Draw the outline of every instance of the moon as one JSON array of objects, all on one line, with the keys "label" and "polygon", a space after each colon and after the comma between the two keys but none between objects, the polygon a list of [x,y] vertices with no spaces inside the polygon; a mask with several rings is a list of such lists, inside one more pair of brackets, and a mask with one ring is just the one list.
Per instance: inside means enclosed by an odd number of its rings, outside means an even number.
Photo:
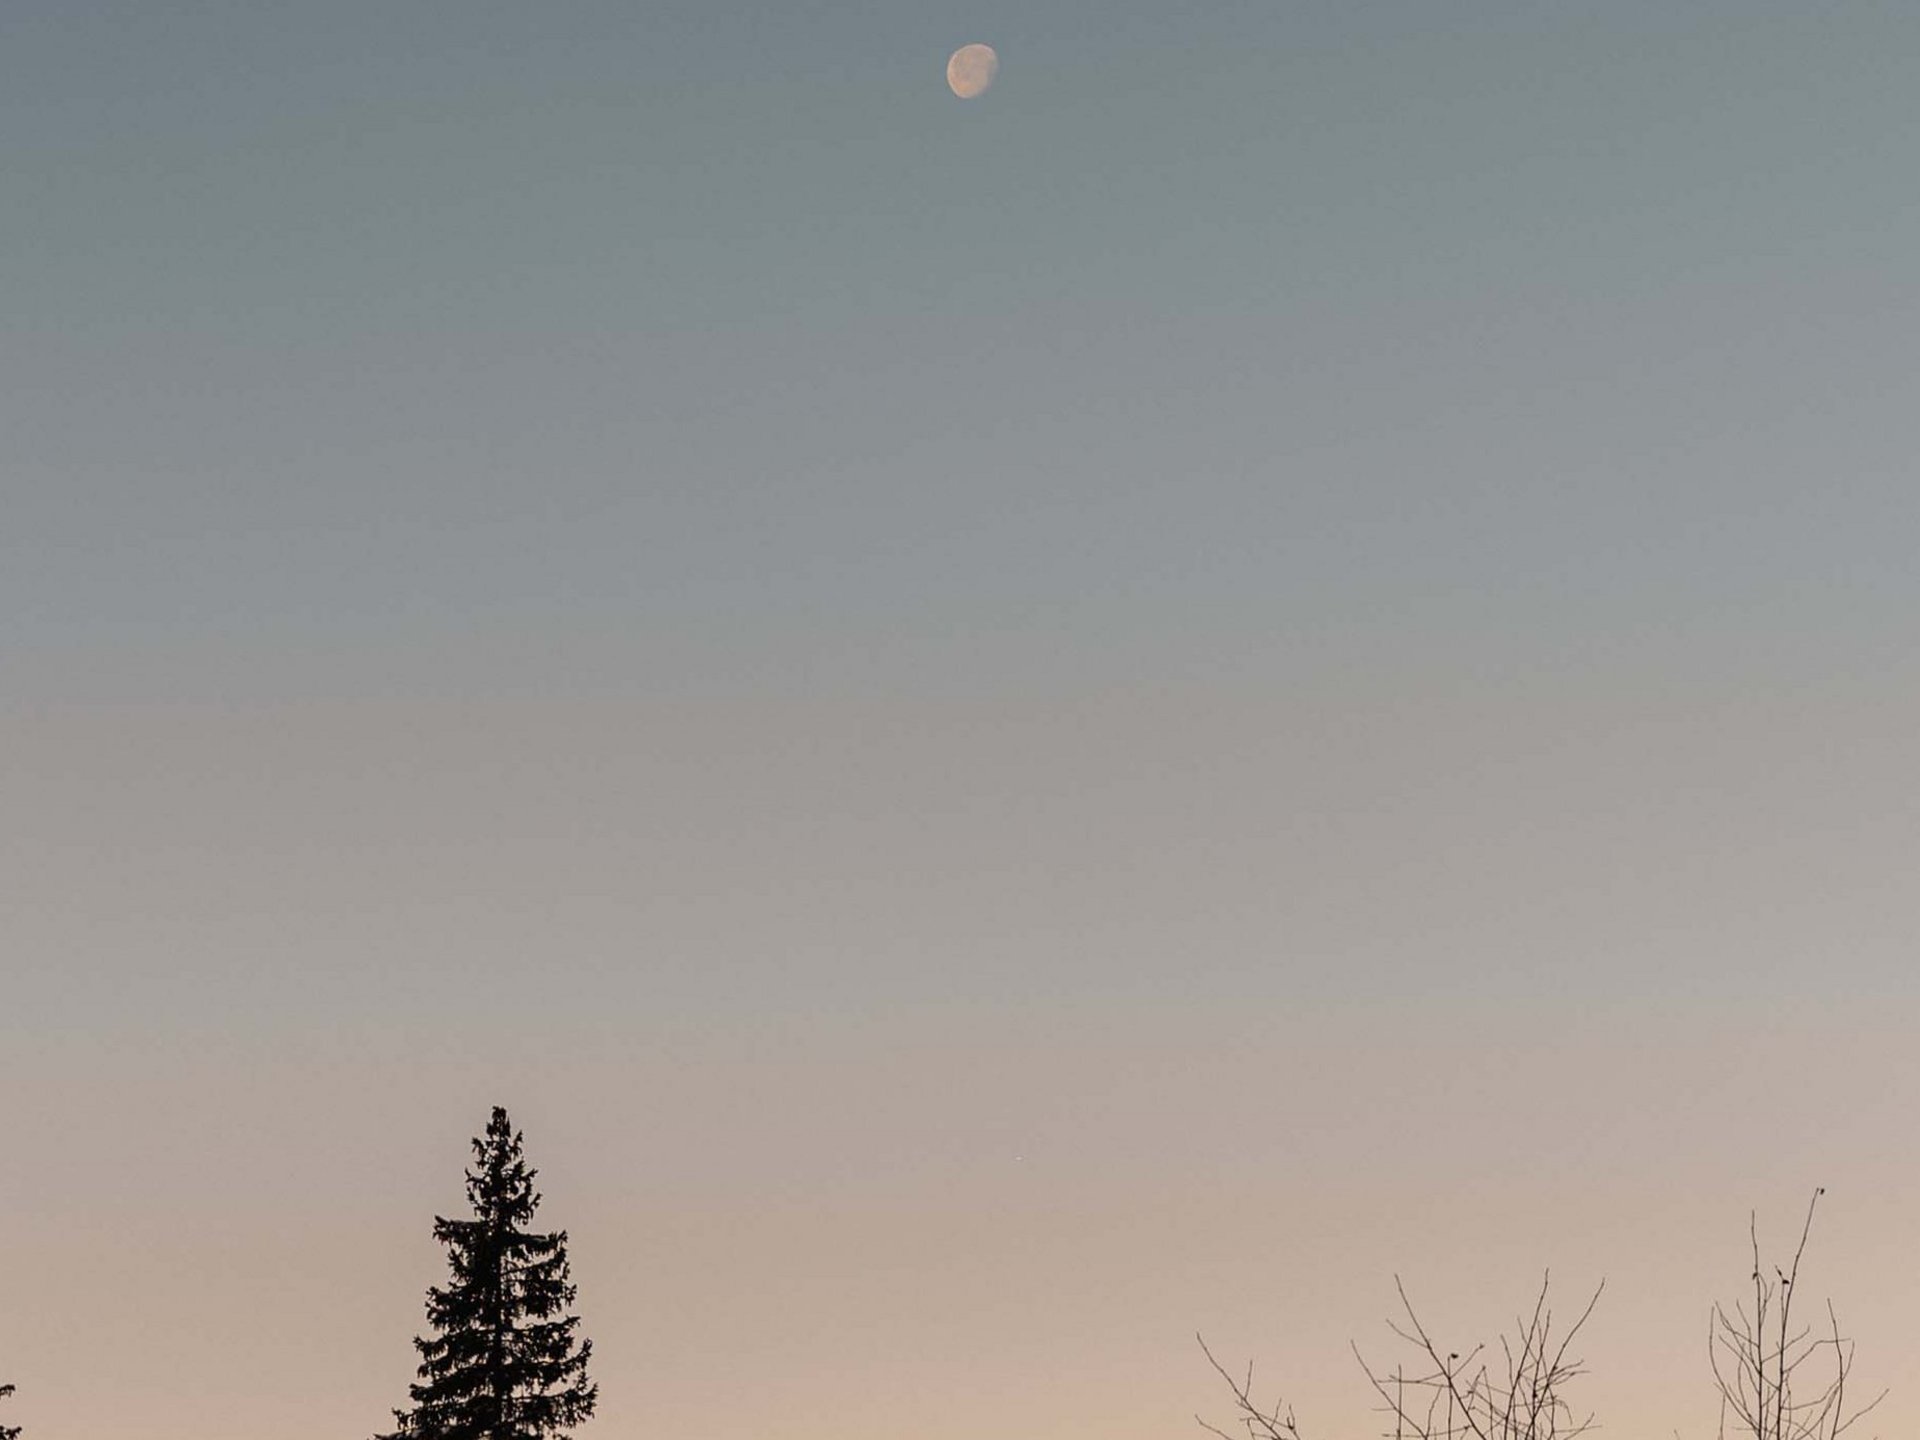
[{"label": "moon", "polygon": [[953,93],[961,99],[973,99],[983,94],[994,82],[999,65],[998,56],[992,47],[985,44],[975,43],[964,46],[952,54],[947,64],[947,81]]}]

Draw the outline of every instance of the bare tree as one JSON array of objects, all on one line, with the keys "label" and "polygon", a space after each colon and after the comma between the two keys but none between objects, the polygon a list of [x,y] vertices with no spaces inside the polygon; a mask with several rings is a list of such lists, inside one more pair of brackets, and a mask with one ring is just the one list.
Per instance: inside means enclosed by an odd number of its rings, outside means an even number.
[{"label": "bare tree", "polygon": [[[1586,1371],[1568,1351],[1597,1304],[1605,1282],[1598,1286],[1572,1325],[1557,1336],[1548,1300],[1550,1277],[1544,1279],[1529,1315],[1516,1318],[1511,1334],[1501,1337],[1498,1368],[1483,1345],[1464,1353],[1442,1349],[1423,1325],[1399,1278],[1395,1277],[1405,1323],[1389,1321],[1389,1327],[1418,1357],[1412,1376],[1400,1365],[1389,1374],[1374,1369],[1355,1346],[1355,1356],[1390,1420],[1389,1440],[1572,1440],[1593,1426],[1592,1415],[1579,1416],[1564,1398],[1567,1385]],[[1202,1427],[1224,1440],[1302,1440],[1293,1411],[1278,1399],[1266,1408],[1254,1399],[1252,1364],[1241,1380],[1225,1369],[1200,1337],[1196,1337],[1210,1364],[1226,1383],[1235,1403],[1239,1435],[1196,1417]]]},{"label": "bare tree", "polygon": [[[1210,1364],[1226,1383],[1235,1400],[1238,1422],[1244,1431],[1247,1440],[1302,1440],[1292,1409],[1277,1398],[1270,1410],[1263,1410],[1252,1396],[1253,1368],[1249,1360],[1244,1380],[1237,1380],[1214,1356],[1201,1335],[1196,1334],[1196,1339]],[[1201,1426],[1222,1440],[1241,1440],[1238,1436],[1195,1415]]]},{"label": "bare tree", "polygon": [[[1816,1189],[1810,1201],[1800,1239],[1788,1268],[1773,1267],[1770,1279],[1760,1257],[1756,1221],[1750,1216],[1750,1243],[1753,1262],[1751,1311],[1743,1300],[1730,1312],[1716,1302],[1710,1319],[1709,1356],[1721,1400],[1720,1440],[1727,1440],[1729,1416],[1737,1435],[1756,1440],[1834,1440],[1883,1400],[1886,1391],[1850,1413],[1846,1407],[1846,1387],[1853,1367],[1854,1343],[1842,1335],[1830,1300],[1826,1304],[1826,1326],[1817,1333],[1808,1324],[1794,1329],[1793,1310],[1801,1264],[1822,1187]],[[1805,1383],[1796,1394],[1796,1381],[1813,1379],[1804,1369],[1830,1350],[1831,1370],[1819,1367],[1824,1378],[1817,1389]]]}]

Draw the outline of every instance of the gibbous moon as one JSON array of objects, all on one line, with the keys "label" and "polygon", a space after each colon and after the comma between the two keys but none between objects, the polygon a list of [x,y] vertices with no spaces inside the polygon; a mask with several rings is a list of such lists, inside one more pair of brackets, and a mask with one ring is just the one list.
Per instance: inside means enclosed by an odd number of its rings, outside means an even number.
[{"label": "gibbous moon", "polygon": [[953,53],[947,64],[947,81],[954,94],[963,99],[976,98],[985,92],[994,81],[999,64],[996,52],[988,45],[976,43],[967,45]]}]

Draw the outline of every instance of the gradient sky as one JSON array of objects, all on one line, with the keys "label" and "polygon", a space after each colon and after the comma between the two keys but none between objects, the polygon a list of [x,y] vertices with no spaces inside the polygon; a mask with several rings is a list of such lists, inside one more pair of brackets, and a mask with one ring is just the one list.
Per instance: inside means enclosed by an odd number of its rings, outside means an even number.
[{"label": "gradient sky", "polygon": [[[1785,1245],[1813,1185],[1829,1187],[1808,1280],[1859,1336],[1861,1390],[1893,1385],[1877,1434],[1920,1423],[1920,884],[1920,201],[1920,7],[1903,2],[820,0],[9,1],[0,11],[0,967],[0,1371],[32,1440],[333,1440],[372,1433],[403,1395],[468,1137],[508,1104],[572,1250],[604,1401],[585,1438],[1165,1440],[1225,1411],[1193,1331],[1292,1397],[1309,1440],[1361,1440],[1378,1429],[1347,1341],[1385,1359],[1396,1271],[1443,1334],[1487,1339],[1550,1264],[1569,1297],[1607,1276],[1584,1394],[1617,1435],[1711,1437],[1706,1307],[1742,1286],[1748,1209]],[[945,56],[971,40],[999,49],[999,83],[971,104],[945,90]]]}]

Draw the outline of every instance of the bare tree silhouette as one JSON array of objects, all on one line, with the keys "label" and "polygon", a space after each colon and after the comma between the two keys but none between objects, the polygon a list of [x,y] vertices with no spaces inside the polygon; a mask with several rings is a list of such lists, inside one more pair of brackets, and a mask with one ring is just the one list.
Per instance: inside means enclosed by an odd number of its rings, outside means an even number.
[{"label": "bare tree silhouette", "polygon": [[[1565,1387],[1585,1373],[1583,1364],[1568,1353],[1604,1291],[1603,1281],[1565,1332],[1556,1334],[1549,1298],[1550,1276],[1544,1278],[1530,1312],[1516,1318],[1511,1334],[1500,1337],[1498,1366],[1482,1344],[1463,1352],[1442,1349],[1420,1319],[1398,1276],[1394,1278],[1405,1321],[1388,1321],[1389,1328],[1419,1357],[1410,1376],[1403,1365],[1389,1373],[1375,1369],[1354,1346],[1354,1354],[1391,1422],[1384,1434],[1394,1440],[1571,1440],[1593,1426],[1592,1414],[1579,1415],[1566,1400]],[[1293,1410],[1278,1399],[1264,1408],[1254,1397],[1252,1364],[1241,1379],[1226,1370],[1200,1336],[1196,1336],[1209,1363],[1226,1383],[1235,1405],[1238,1434],[1196,1417],[1202,1427],[1224,1440],[1303,1440]]]},{"label": "bare tree silhouette", "polygon": [[[1375,1369],[1354,1346],[1355,1356],[1390,1421],[1385,1440],[1572,1440],[1594,1426],[1591,1413],[1581,1416],[1566,1402],[1566,1387],[1587,1372],[1569,1351],[1605,1289],[1603,1281],[1566,1331],[1557,1335],[1548,1301],[1550,1277],[1544,1280],[1532,1307],[1500,1341],[1498,1364],[1482,1345],[1462,1353],[1437,1344],[1395,1276],[1404,1321],[1388,1321],[1389,1329],[1415,1352],[1414,1374],[1397,1365],[1390,1373]],[[1749,1217],[1752,1299],[1711,1309],[1708,1358],[1721,1400],[1718,1440],[1837,1440],[1884,1399],[1885,1389],[1864,1405],[1847,1408],[1856,1344],[1843,1334],[1830,1301],[1820,1328],[1793,1319],[1801,1269],[1822,1189],[1815,1189],[1792,1260],[1784,1269],[1762,1263],[1755,1218]],[[1227,1385],[1236,1411],[1231,1431],[1195,1416],[1202,1427],[1222,1440],[1304,1440],[1292,1409],[1278,1398],[1266,1406],[1255,1399],[1251,1363],[1240,1378],[1224,1368],[1200,1335],[1196,1337],[1210,1365]]]},{"label": "bare tree silhouette", "polygon": [[[1855,1343],[1842,1335],[1831,1302],[1826,1302],[1826,1326],[1816,1333],[1808,1324],[1794,1330],[1793,1311],[1802,1262],[1822,1188],[1817,1188],[1810,1200],[1800,1239],[1788,1268],[1772,1267],[1771,1279],[1761,1258],[1755,1218],[1750,1215],[1752,1309],[1742,1300],[1730,1311],[1716,1302],[1710,1321],[1709,1358],[1721,1399],[1720,1440],[1727,1440],[1729,1417],[1736,1435],[1755,1440],[1834,1440],[1883,1400],[1885,1391],[1852,1412],[1846,1409],[1846,1389],[1853,1367]],[[1808,1365],[1831,1350],[1831,1376],[1816,1390],[1794,1388]]]}]

